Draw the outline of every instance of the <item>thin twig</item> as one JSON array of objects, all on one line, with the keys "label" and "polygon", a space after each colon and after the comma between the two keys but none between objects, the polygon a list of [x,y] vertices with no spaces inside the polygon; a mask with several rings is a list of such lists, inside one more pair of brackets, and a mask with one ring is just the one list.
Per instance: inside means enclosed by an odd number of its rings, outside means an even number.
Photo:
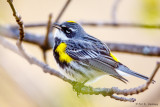
[{"label": "thin twig", "polygon": [[146,84],[148,88],[149,85],[152,81],[154,77],[158,71],[160,67],[160,62],[157,62],[157,65],[154,71],[149,79]]},{"label": "thin twig", "polygon": [[24,27],[22,19],[21,21],[21,16],[17,13],[15,7],[14,9],[13,1],[11,0],[7,0],[7,1],[9,4],[12,10],[13,14],[14,18],[15,16],[16,21],[19,26],[19,29],[20,33],[19,31],[20,36],[19,37],[19,41],[17,41],[17,44],[21,44],[24,37]]},{"label": "thin twig", "polygon": [[117,22],[117,18],[116,20],[117,16],[116,17],[117,13],[118,7],[121,1],[122,0],[115,0],[115,1],[112,8],[111,15],[112,22],[115,23]]},{"label": "thin twig", "polygon": [[47,63],[46,58],[46,51],[48,50],[49,44],[49,35],[53,34],[52,33],[51,31],[52,25],[52,14],[50,14],[49,17],[48,21],[47,30],[45,38],[44,43],[41,47],[43,54],[43,58],[46,63]]},{"label": "thin twig", "polygon": [[152,81],[158,71],[160,67],[160,62],[157,62],[157,64],[154,71],[153,72],[148,81],[144,84],[135,88],[127,89],[129,90],[123,89],[125,90],[119,90],[118,87],[112,87],[113,92],[118,95],[121,95],[119,94],[127,96],[128,95],[130,95],[137,94],[143,92],[148,89],[148,88]]},{"label": "thin twig", "polygon": [[13,4],[13,1],[11,0],[7,0],[7,1],[9,4],[12,10],[13,14],[13,16],[14,16],[19,27],[19,38],[16,44],[22,55],[27,59],[29,59],[27,60],[31,63],[30,57],[28,56],[22,46],[22,41],[24,37],[25,33],[24,35],[24,27],[23,22],[20,16],[16,10]]},{"label": "thin twig", "polygon": [[[51,67],[47,67],[49,66],[45,64],[36,59],[37,58],[32,57],[26,53],[24,49],[23,48],[21,43],[18,43],[17,46],[20,52],[27,61],[31,64],[35,64],[43,68],[44,72],[46,72],[46,71],[50,73],[52,75],[56,75],[58,77],[63,79],[63,80],[71,83],[72,81],[71,80],[66,78],[61,74],[55,70],[50,68]],[[17,18],[15,19],[17,20],[22,20],[18,18],[21,18],[17,16],[19,14],[16,12],[11,0],[8,0],[8,4],[9,3],[14,14],[12,15]],[[22,26],[23,28],[23,22],[22,25],[18,23],[18,21],[17,22],[18,26],[20,27],[19,32],[20,39],[19,37],[20,40],[24,38],[21,37],[24,37],[24,33],[20,33],[23,32],[25,31],[20,31],[25,29],[21,28]]]},{"label": "thin twig", "polygon": [[[41,47],[43,51],[43,58],[46,63],[47,63],[46,60],[46,50],[48,50],[47,47],[49,47],[48,41],[49,33],[51,33],[54,29],[52,26],[52,21],[51,23],[52,16],[50,13],[48,22],[47,27],[47,32],[46,37],[44,43],[45,44]],[[56,24],[60,19],[69,5],[71,1],[72,0],[67,0],[67,1],[58,15],[58,16],[55,21]]]},{"label": "thin twig", "polygon": [[[60,19],[69,5],[71,1],[72,0],[67,0],[65,4],[60,12],[57,17],[54,23],[52,24],[59,22]],[[54,27],[52,27],[51,30],[52,31],[56,28]]]},{"label": "thin twig", "polygon": [[48,44],[49,46],[48,42],[48,38],[50,33],[51,33],[52,21],[52,14],[50,14],[49,17],[47,27],[46,34],[44,42],[44,46],[49,47]]},{"label": "thin twig", "polygon": [[67,0],[67,1],[63,7],[55,21],[56,22],[58,22],[65,11],[69,5],[71,1],[72,0]]},{"label": "thin twig", "polygon": [[130,98],[120,97],[114,95],[110,96],[110,97],[116,100],[123,101],[127,102],[127,101],[131,102],[135,102],[137,100],[134,98]]}]

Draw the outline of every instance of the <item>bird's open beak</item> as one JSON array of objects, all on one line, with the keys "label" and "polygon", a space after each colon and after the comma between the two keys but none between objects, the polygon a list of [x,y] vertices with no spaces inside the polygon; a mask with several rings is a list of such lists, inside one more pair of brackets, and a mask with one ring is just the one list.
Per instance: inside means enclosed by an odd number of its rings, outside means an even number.
[{"label": "bird's open beak", "polygon": [[62,29],[58,23],[54,23],[53,26],[54,27],[60,30],[62,30]]}]

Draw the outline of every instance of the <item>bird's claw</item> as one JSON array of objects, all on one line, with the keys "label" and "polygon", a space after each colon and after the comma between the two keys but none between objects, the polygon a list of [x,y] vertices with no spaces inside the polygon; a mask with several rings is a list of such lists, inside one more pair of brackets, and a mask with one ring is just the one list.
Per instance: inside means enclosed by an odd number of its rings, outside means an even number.
[{"label": "bird's claw", "polygon": [[79,96],[83,87],[86,85],[83,85],[87,82],[86,81],[82,83],[78,82],[75,82],[73,85],[73,90],[77,92],[77,96]]}]

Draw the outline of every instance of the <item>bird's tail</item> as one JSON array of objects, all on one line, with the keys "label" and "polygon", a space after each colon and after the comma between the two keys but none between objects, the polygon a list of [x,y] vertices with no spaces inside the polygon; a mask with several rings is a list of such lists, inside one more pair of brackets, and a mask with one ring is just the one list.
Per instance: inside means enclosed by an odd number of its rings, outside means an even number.
[{"label": "bird's tail", "polygon": [[[135,72],[131,70],[127,67],[124,65],[120,63],[119,63],[118,67],[115,69],[117,69],[123,72],[134,76],[142,79],[146,80],[150,79],[148,77],[141,74]],[[152,84],[153,83],[156,81],[152,80]]]}]

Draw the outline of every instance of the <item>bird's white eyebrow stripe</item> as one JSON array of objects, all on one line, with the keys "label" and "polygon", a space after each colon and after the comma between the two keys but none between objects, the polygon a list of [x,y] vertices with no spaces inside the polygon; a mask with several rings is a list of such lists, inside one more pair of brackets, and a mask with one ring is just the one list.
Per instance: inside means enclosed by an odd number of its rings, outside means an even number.
[{"label": "bird's white eyebrow stripe", "polygon": [[[74,32],[78,29],[74,29],[70,27],[68,28],[73,32]],[[62,25],[62,27],[68,27],[66,25]]]},{"label": "bird's white eyebrow stripe", "polygon": [[70,28],[69,29],[74,32],[75,30],[76,32],[76,29]]}]

